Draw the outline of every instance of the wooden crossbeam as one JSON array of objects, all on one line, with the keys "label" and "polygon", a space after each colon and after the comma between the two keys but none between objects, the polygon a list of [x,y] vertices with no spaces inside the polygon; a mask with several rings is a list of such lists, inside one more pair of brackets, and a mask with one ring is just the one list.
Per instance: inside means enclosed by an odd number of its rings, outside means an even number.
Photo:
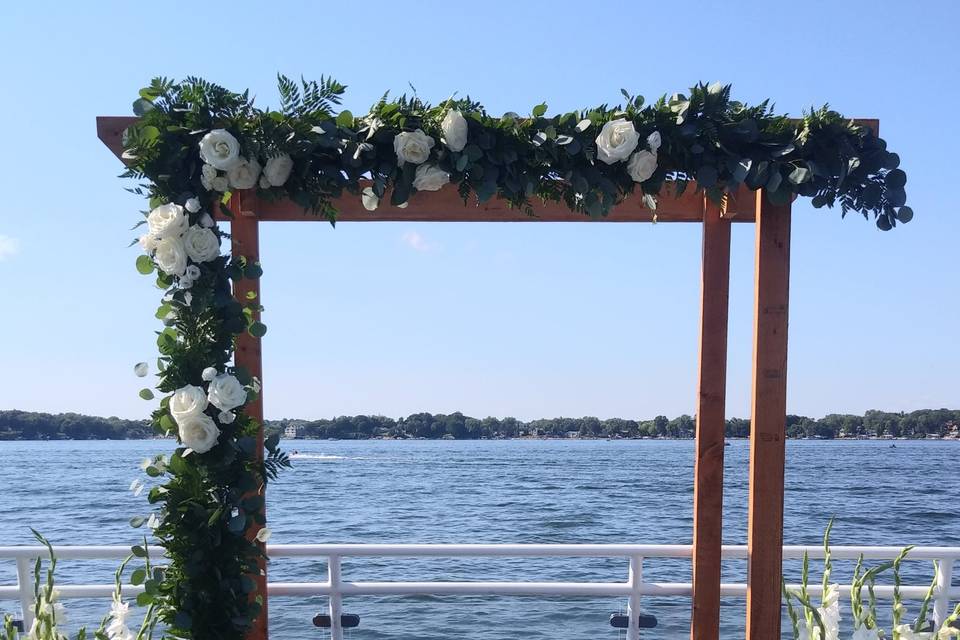
[{"label": "wooden crossbeam", "polygon": [[[594,221],[615,222],[652,222],[655,214],[643,207],[639,197],[629,197],[619,204],[606,216],[594,219],[580,213],[572,212],[562,203],[533,201],[533,216],[512,208],[505,202],[495,198],[479,205],[462,200],[452,184],[437,192],[413,194],[406,208],[390,206],[388,193],[376,211],[366,211],[357,195],[347,194],[333,201],[338,221],[469,222],[584,222]],[[703,222],[703,197],[691,187],[679,198],[675,196],[668,183],[659,200],[656,220],[660,222]],[[259,198],[252,192],[242,195],[245,210],[253,212],[261,221],[289,221],[324,220],[288,200],[271,201]],[[122,132],[138,118],[102,116],[97,118],[98,137],[116,156],[123,158]],[[743,185],[730,198],[724,216],[735,222],[751,222],[755,220],[756,196]],[[855,122],[879,130],[879,120],[866,119]]]}]

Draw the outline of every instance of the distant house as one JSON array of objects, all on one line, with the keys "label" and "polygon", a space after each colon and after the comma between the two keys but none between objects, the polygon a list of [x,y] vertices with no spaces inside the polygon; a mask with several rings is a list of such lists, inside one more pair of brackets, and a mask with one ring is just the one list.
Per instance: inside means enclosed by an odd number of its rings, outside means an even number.
[{"label": "distant house", "polygon": [[296,439],[298,436],[298,425],[289,425],[285,427],[283,435],[287,439]]}]

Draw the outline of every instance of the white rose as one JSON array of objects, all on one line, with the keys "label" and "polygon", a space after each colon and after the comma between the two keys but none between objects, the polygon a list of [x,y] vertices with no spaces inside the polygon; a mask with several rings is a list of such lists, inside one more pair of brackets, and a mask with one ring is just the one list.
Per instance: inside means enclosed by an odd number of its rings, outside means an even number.
[{"label": "white rose", "polygon": [[183,234],[187,229],[189,225],[189,221],[184,213],[184,209],[179,205],[172,203],[168,203],[154,208],[149,214],[147,218],[148,227],[152,235],[159,239],[170,237],[177,237]]},{"label": "white rose", "polygon": [[206,262],[216,259],[220,254],[220,250],[219,241],[215,233],[211,229],[194,225],[189,228],[183,238],[186,252],[189,258],[195,262],[199,263]]},{"label": "white rose", "polygon": [[449,182],[450,175],[435,164],[421,164],[416,170],[413,185],[418,191],[437,191]]},{"label": "white rose", "polygon": [[146,254],[151,254],[155,250],[158,240],[152,233],[148,233],[141,236],[137,241]]},{"label": "white rose", "polygon": [[179,287],[184,290],[192,288],[194,281],[185,275],[180,277],[179,283]]},{"label": "white rose", "polygon": [[463,150],[467,142],[468,136],[468,125],[466,120],[458,110],[451,109],[446,114],[441,124],[441,128],[443,133],[443,140],[447,147],[452,151],[458,152]]},{"label": "white rose", "polygon": [[211,417],[205,414],[186,416],[178,423],[180,439],[183,444],[199,454],[209,451],[216,443],[221,433]]},{"label": "white rose", "polygon": [[228,178],[231,187],[238,189],[250,189],[256,186],[262,168],[255,158],[248,159],[242,159],[232,166],[228,171]]},{"label": "white rose", "polygon": [[290,175],[294,164],[292,158],[286,153],[281,155],[272,157],[267,160],[264,170],[264,175],[268,181],[270,186],[281,186],[286,182]]},{"label": "white rose", "polygon": [[154,259],[159,269],[169,275],[174,275],[179,276],[184,273],[187,265],[187,254],[182,240],[176,237],[162,239],[158,241],[155,248]]},{"label": "white rose", "polygon": [[202,380],[209,382],[213,380],[218,374],[217,370],[213,367],[206,367],[202,372],[201,376]]},{"label": "white rose", "polygon": [[657,168],[657,153],[643,150],[633,154],[627,165],[627,171],[631,178],[636,182],[643,182],[651,177]]},{"label": "white rose", "polygon": [[197,280],[201,276],[201,272],[199,268],[195,265],[187,265],[185,272],[184,277],[190,280]]},{"label": "white rose", "polygon": [[213,180],[219,176],[217,169],[211,165],[207,164],[204,164],[201,170],[201,182],[204,188],[208,190],[213,190]]},{"label": "white rose", "polygon": [[639,136],[632,122],[622,118],[605,123],[596,139],[598,151],[597,156],[598,160],[608,164],[626,160],[638,145]]},{"label": "white rose", "polygon": [[434,146],[435,142],[433,138],[425,134],[420,128],[412,132],[402,132],[396,135],[394,139],[394,147],[400,166],[405,162],[409,162],[413,164],[421,164],[429,158],[430,153],[430,149]]},{"label": "white rose", "polygon": [[186,210],[191,213],[196,213],[200,211],[201,207],[200,202],[198,198],[192,197],[187,200],[185,204]]},{"label": "white rose", "polygon": [[192,385],[187,385],[175,391],[169,402],[169,411],[179,426],[183,419],[202,414],[208,406],[207,397],[202,388]]},{"label": "white rose", "polygon": [[648,148],[652,151],[656,152],[660,147],[662,142],[661,135],[658,131],[655,131],[647,137],[647,142]]},{"label": "white rose", "polygon": [[229,424],[233,423],[236,417],[234,413],[227,411],[219,413],[218,417],[219,421],[223,424]]},{"label": "white rose", "polygon": [[270,538],[272,533],[270,529],[266,527],[262,527],[257,533],[255,537],[256,540],[262,543],[266,543]]},{"label": "white rose", "polygon": [[227,176],[218,176],[213,178],[211,182],[211,189],[220,192],[225,192],[229,190],[229,182]]},{"label": "white rose", "polygon": [[268,189],[272,186],[269,181],[265,175],[261,174],[258,182],[260,189]]},{"label": "white rose", "polygon": [[208,390],[208,401],[222,411],[229,411],[244,404],[247,400],[247,392],[234,375],[224,374],[218,374],[210,383]]},{"label": "white rose", "polygon": [[212,217],[208,213],[204,213],[200,218],[199,223],[202,227],[206,228],[210,228],[214,226],[214,221]]},{"label": "white rose", "polygon": [[236,138],[224,129],[217,129],[209,132],[199,142],[201,158],[207,163],[218,169],[229,170],[239,161],[240,145]]}]

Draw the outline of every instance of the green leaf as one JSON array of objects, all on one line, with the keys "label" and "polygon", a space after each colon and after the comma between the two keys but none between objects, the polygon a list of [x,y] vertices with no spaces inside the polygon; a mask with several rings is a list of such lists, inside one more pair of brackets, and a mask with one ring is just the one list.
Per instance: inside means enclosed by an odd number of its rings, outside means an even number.
[{"label": "green leaf", "polygon": [[532,115],[535,117],[539,117],[543,116],[546,112],[548,107],[546,103],[542,103],[535,106],[532,111]]},{"label": "green leaf", "polygon": [[799,185],[808,181],[812,175],[808,168],[798,166],[788,175],[788,179],[791,183]]},{"label": "green leaf", "polygon": [[142,568],[138,568],[132,572],[130,579],[132,585],[142,585],[146,578],[146,571]]},{"label": "green leaf", "polygon": [[139,397],[145,400],[153,400],[155,396],[151,390],[146,388],[140,390]]},{"label": "green leaf", "polygon": [[139,255],[136,260],[136,268],[139,273],[143,275],[149,275],[154,271],[155,267],[152,259],[146,255]]},{"label": "green leaf", "polygon": [[248,330],[251,335],[257,338],[263,337],[267,331],[267,327],[262,322],[256,321],[251,324]]},{"label": "green leaf", "polygon": [[354,118],[352,114],[349,110],[342,110],[338,115],[336,119],[337,125],[343,127],[352,127],[354,122]]},{"label": "green leaf", "polygon": [[245,514],[241,513],[230,518],[228,525],[228,530],[235,534],[239,534],[243,533],[246,527],[246,518]]},{"label": "green leaf", "polygon": [[173,421],[172,417],[168,414],[163,414],[159,420],[160,427],[166,432],[171,433],[175,432],[177,429],[176,423]]},{"label": "green leaf", "polygon": [[146,522],[146,518],[142,516],[133,516],[129,521],[130,526],[135,528],[139,528]]},{"label": "green leaf", "polygon": [[156,126],[148,125],[141,128],[140,131],[141,136],[146,140],[151,141],[158,139],[160,135],[160,131]]},{"label": "green leaf", "polygon": [[135,115],[139,117],[143,117],[148,112],[155,108],[152,102],[144,97],[141,97],[133,102],[132,108]]},{"label": "green leaf", "polygon": [[901,206],[898,210],[896,216],[898,221],[905,224],[909,222],[913,219],[913,213],[912,209],[908,206]]}]

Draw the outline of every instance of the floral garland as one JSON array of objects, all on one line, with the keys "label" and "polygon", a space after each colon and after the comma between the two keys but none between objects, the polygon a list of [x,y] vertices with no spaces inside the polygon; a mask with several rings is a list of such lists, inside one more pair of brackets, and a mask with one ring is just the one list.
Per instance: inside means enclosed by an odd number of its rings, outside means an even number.
[{"label": "floral garland", "polygon": [[[681,194],[691,180],[717,201],[741,185],[764,190],[773,202],[787,202],[796,194],[813,197],[813,203],[874,215],[881,230],[911,220],[898,158],[874,132],[822,107],[796,122],[772,113],[767,102],[751,107],[730,99],[730,86],[702,85],[644,107],[644,98],[624,93],[626,103],[546,117],[547,104],[536,105],[526,118],[512,112],[495,118],[468,97],[430,106],[415,96],[389,100],[386,95],[360,118],[345,110],[333,112],[346,87],[329,78],[299,84],[279,75],[280,110],[257,109],[247,93],[238,94],[196,77],[177,82],[155,78],[132,105],[140,119],[124,132],[126,176],[144,181],[130,191],[150,198],[137,268],[143,274],[158,272],[156,284],[165,292],[156,316],[166,326],[158,332],[160,406],[152,415],[157,432],[177,435],[182,446],[169,457],[160,456],[144,465],[148,475],[164,479],[148,493],[158,512],[131,520],[136,527],[148,522],[169,557],[139,604],[154,606],[174,636],[188,638],[241,638],[260,610],[252,579],[264,554],[246,532],[264,527],[262,485],[290,462],[268,438],[265,461],[257,463],[256,438],[259,426],[243,409],[259,390],[259,382],[231,362],[237,336],[245,331],[261,337],[267,328],[253,318],[259,301],[233,299],[230,282],[262,275],[260,265],[220,254],[223,233],[214,219],[217,213],[232,217],[228,204],[233,190],[256,189],[264,199],[288,199],[335,222],[334,200],[346,192],[357,195],[367,210],[375,210],[390,190],[390,203],[402,207],[419,191],[436,191],[453,182],[464,200],[501,198],[532,215],[534,199],[562,202],[574,211],[600,217],[639,187],[644,205],[653,210],[666,182]],[[151,400],[154,392],[144,388],[140,395]],[[136,374],[147,375],[142,362]]]}]

